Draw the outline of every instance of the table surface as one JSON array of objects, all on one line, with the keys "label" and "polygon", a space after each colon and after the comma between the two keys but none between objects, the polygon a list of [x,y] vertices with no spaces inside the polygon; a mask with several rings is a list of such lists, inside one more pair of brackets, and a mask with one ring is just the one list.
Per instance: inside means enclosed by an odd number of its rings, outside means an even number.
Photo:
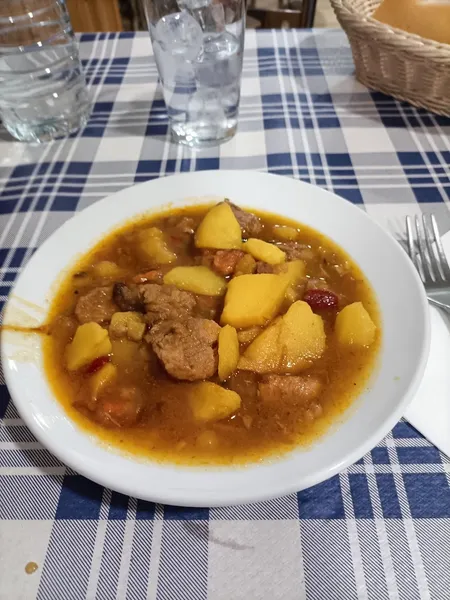
[{"label": "table surface", "polygon": [[[332,479],[300,493],[257,505],[220,509],[185,509],[155,505],[106,490],[66,468],[34,439],[17,414],[4,385],[0,388],[0,598],[7,600],[39,598],[53,600],[91,599],[274,600],[421,599],[446,600],[450,598],[450,461],[404,421],[360,461]],[[112,193],[135,183],[175,172],[221,168],[254,169],[296,177],[335,191],[364,209],[396,235],[401,233],[404,215],[433,210],[443,231],[450,230],[450,119],[432,115],[368,90],[354,80],[351,54],[344,33],[332,30],[247,32],[238,135],[224,146],[196,153],[170,144],[165,111],[147,34],[82,34],[81,52],[95,104],[88,126],[77,136],[40,147],[11,142],[5,133],[0,134],[0,299],[3,304],[18,273],[36,248],[73,213]],[[35,561],[39,568],[32,576],[24,573],[27,562]]]}]

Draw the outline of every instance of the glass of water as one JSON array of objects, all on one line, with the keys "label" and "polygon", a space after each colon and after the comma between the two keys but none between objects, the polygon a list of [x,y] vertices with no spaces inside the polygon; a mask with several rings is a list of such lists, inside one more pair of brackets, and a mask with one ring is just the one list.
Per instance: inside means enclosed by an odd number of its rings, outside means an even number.
[{"label": "glass of water", "polygon": [[177,142],[193,147],[204,147],[216,145],[231,138],[236,132],[240,94],[245,25],[245,0],[144,0],[147,19],[155,57],[162,85],[173,139]]},{"label": "glass of water", "polygon": [[90,104],[78,53],[77,46],[64,0],[0,0],[0,116],[6,129],[18,140],[32,142],[44,142],[72,133],[86,124],[90,110]]}]

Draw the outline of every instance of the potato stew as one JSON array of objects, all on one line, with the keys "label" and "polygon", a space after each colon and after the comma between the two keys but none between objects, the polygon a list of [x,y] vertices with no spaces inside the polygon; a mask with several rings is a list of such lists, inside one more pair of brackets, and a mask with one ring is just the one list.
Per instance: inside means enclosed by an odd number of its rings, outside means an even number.
[{"label": "potato stew", "polygon": [[214,206],[195,206],[144,218],[115,231],[84,256],[62,284],[53,303],[44,349],[46,372],[57,397],[75,421],[122,450],[156,459],[187,464],[219,464],[244,463],[279,454],[311,441],[326,429],[364,388],[373,369],[381,335],[374,293],[358,268],[344,252],[325,237],[307,227],[274,215],[248,213],[226,200]]}]

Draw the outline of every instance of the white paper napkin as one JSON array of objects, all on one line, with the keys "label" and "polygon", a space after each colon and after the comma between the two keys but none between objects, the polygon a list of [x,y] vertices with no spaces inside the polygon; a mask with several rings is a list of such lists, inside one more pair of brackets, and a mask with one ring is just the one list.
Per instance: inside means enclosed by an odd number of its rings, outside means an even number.
[{"label": "white paper napkin", "polygon": [[[431,344],[429,358],[425,374],[417,394],[405,413],[405,418],[423,435],[450,458],[450,316],[439,310],[430,306],[431,316]],[[447,255],[450,259],[450,231],[442,239],[443,245]]]}]

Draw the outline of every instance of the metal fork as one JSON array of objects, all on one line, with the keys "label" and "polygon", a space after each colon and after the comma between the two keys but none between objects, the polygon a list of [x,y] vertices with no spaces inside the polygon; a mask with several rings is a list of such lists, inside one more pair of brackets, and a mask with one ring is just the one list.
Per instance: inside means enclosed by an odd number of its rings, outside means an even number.
[{"label": "metal fork", "polygon": [[421,222],[417,215],[413,220],[410,216],[406,217],[406,232],[408,253],[420,276],[425,288],[429,302],[450,313],[450,267],[443,249],[442,243],[437,224],[434,214],[428,215],[423,214]]}]

